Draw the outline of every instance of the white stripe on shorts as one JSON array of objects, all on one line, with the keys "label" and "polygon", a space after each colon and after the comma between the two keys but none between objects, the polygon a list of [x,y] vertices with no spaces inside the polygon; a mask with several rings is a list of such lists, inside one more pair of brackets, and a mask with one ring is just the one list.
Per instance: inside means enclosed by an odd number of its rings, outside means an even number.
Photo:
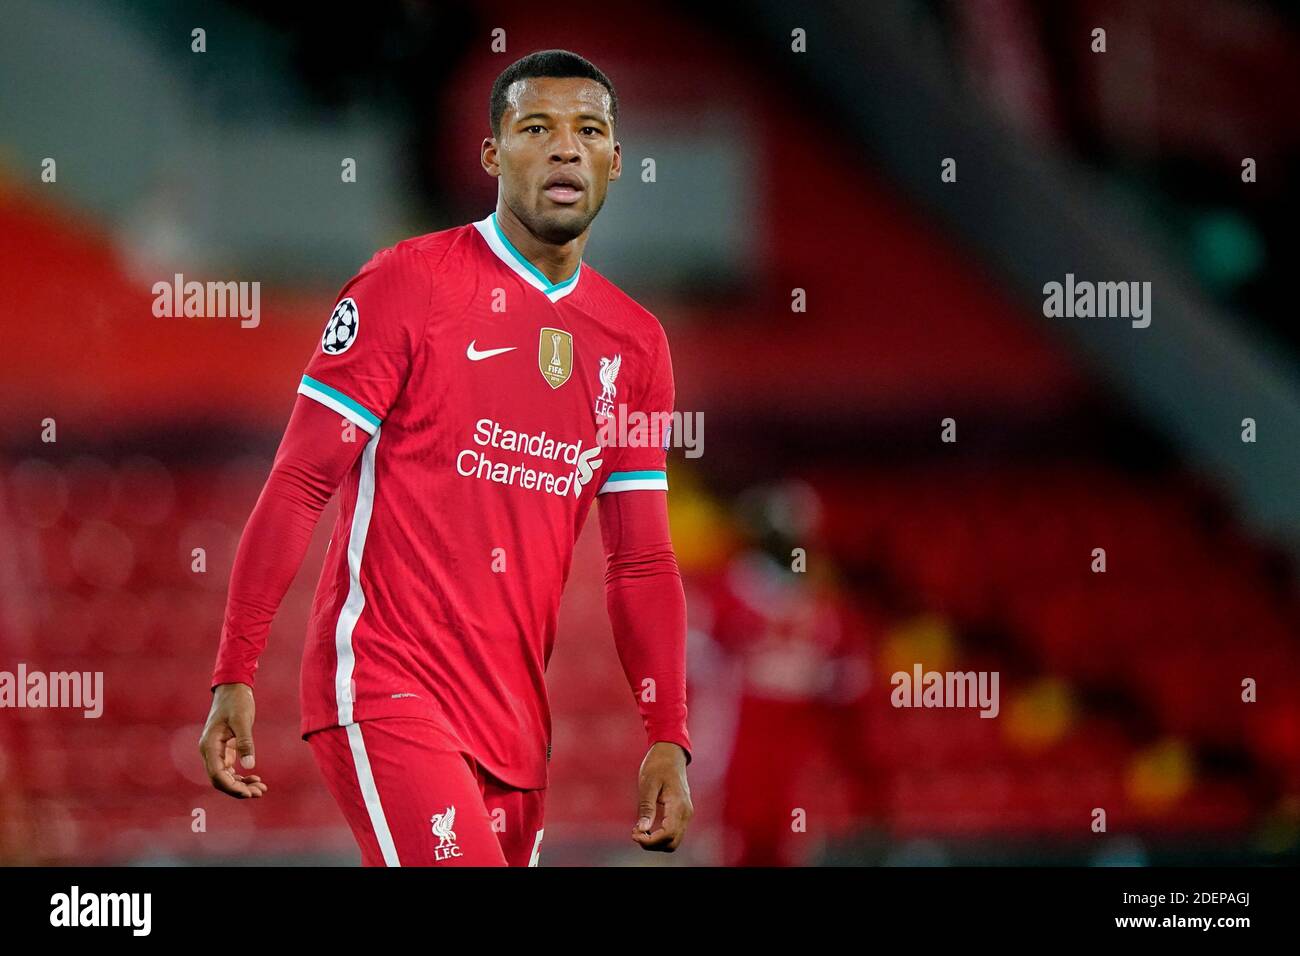
[{"label": "white stripe on shorts", "polygon": [[386,865],[399,868],[400,864],[394,842],[385,817],[362,736],[361,725],[357,723],[350,723],[346,728],[360,787],[372,825]]}]

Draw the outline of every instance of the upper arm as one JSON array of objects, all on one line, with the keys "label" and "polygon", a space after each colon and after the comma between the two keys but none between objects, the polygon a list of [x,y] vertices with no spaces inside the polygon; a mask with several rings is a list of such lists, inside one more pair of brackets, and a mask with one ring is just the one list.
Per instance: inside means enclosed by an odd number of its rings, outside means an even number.
[{"label": "upper arm", "polygon": [[431,275],[422,254],[402,245],[379,252],[341,291],[323,335],[306,367],[298,392],[343,416],[370,435],[377,430],[399,396],[424,333],[431,295]]},{"label": "upper arm", "polygon": [[[611,464],[597,495],[603,497],[620,493],[666,492],[668,487],[666,465],[667,449],[671,440],[671,425],[675,399],[675,386],[666,337],[656,322],[656,343],[649,362],[649,373],[639,382],[624,410],[629,425],[626,439],[607,456]],[[644,415],[645,428],[634,425],[638,415]]]},{"label": "upper arm", "polygon": [[598,498],[599,518],[603,545],[607,562],[607,574],[618,571],[621,565],[654,557],[670,556],[672,552],[666,494],[662,491],[639,490],[631,493],[617,493],[604,495]]},{"label": "upper arm", "polygon": [[331,407],[299,394],[277,451],[272,472],[282,480],[290,481],[306,499],[323,508],[364,449],[365,442],[356,440],[355,430],[345,430],[343,418]]}]

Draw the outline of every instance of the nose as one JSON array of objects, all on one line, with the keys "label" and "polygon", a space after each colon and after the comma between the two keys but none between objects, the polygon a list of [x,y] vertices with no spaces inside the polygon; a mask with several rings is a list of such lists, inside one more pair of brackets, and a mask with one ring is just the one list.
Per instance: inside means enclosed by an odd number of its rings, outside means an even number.
[{"label": "nose", "polygon": [[551,159],[563,162],[574,162],[580,160],[580,152],[577,138],[571,129],[562,126],[556,133],[551,142]]}]

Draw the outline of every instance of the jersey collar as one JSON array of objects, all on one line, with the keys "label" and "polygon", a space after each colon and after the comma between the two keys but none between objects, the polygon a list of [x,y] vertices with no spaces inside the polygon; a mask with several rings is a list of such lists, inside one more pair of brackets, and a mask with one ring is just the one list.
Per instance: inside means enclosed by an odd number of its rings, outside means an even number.
[{"label": "jersey collar", "polygon": [[512,245],[500,229],[495,212],[473,224],[494,254],[522,279],[546,295],[550,301],[555,302],[567,295],[577,287],[582,267],[581,260],[571,276],[557,283],[552,283]]}]

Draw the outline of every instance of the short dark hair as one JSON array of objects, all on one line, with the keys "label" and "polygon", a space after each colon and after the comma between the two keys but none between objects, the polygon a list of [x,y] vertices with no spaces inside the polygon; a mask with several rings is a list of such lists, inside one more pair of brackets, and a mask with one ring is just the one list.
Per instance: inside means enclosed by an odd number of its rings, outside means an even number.
[{"label": "short dark hair", "polygon": [[510,65],[496,78],[491,91],[489,105],[490,129],[494,137],[500,136],[500,123],[508,107],[507,93],[511,85],[518,80],[540,77],[559,78],[588,78],[600,84],[609,92],[611,117],[614,127],[618,125],[618,98],[612,82],[601,70],[580,55],[562,49],[552,49],[533,52]]}]

